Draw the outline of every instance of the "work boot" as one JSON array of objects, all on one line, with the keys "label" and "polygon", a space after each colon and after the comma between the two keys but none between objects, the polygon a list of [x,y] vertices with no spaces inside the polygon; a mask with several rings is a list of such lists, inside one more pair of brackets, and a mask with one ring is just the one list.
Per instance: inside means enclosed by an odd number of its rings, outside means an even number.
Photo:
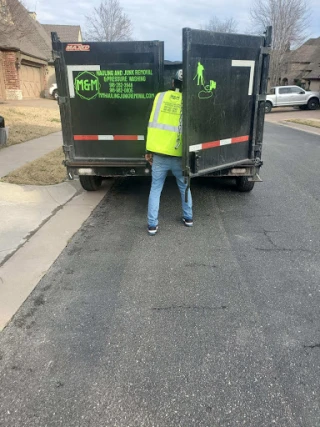
[{"label": "work boot", "polygon": [[190,227],[194,226],[193,225],[193,219],[190,219],[182,218],[182,220],[185,226]]},{"label": "work boot", "polygon": [[151,236],[155,235],[158,231],[158,226],[148,226],[148,234]]}]

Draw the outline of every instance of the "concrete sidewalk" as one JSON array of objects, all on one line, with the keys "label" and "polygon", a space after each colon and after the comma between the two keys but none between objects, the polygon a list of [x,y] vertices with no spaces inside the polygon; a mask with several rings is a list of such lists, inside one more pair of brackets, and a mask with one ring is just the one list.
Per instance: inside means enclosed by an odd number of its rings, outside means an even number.
[{"label": "concrete sidewalk", "polygon": [[265,115],[265,121],[273,123],[278,123],[286,120],[295,119],[314,120],[312,119],[319,120],[320,118],[320,109],[314,110],[305,110],[295,109],[292,107],[278,107],[280,108],[275,108],[269,113]]},{"label": "concrete sidewalk", "polygon": [[62,138],[62,131],[50,134],[49,135],[32,140],[22,143],[6,147],[0,150],[0,178],[5,176],[14,170],[19,168],[27,163],[32,161],[60,147],[63,145]]},{"label": "concrete sidewalk", "polygon": [[0,237],[0,267],[4,261],[20,247],[56,212],[79,192],[81,192],[79,181],[73,181],[51,186],[22,186],[4,183],[0,183]]},{"label": "concrete sidewalk", "polygon": [[[4,183],[0,183],[0,259],[0,267],[5,260],[27,241],[29,237],[37,231],[41,225],[73,197],[76,193],[81,191],[79,181],[65,182],[57,185],[47,186],[42,186],[16,185]],[[0,150],[0,177],[4,176],[18,168],[62,146],[62,133],[58,132],[23,143],[7,147]]]},{"label": "concrete sidewalk", "polygon": [[[19,185],[0,183],[0,330],[6,325],[51,266],[72,237],[79,229],[95,208],[102,200],[112,184],[112,180],[104,183],[99,191],[91,193],[83,191],[78,179],[51,186],[41,186]],[[0,150],[0,177],[62,146],[62,136],[59,132],[27,142],[4,148]]]},{"label": "concrete sidewalk", "polygon": [[[47,272],[73,236],[80,228],[103,198],[112,184],[112,180],[103,183],[102,188],[96,192],[83,192],[73,197],[69,202],[64,205],[60,205],[59,211],[53,212],[49,218],[38,229],[32,236],[25,239],[25,243],[17,250],[13,254],[0,268],[0,331],[3,329]],[[56,197],[62,189],[62,187],[55,193]],[[68,192],[63,196],[68,198]],[[37,194],[37,188],[33,192]]]}]

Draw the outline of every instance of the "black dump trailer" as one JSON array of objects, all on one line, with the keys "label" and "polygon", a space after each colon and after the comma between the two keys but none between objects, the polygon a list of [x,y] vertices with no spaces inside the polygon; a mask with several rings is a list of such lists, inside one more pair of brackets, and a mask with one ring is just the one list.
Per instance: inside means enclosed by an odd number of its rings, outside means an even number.
[{"label": "black dump trailer", "polygon": [[54,32],[52,38],[61,117],[63,137],[63,146],[66,158],[65,162],[70,180],[75,175],[79,175],[82,186],[88,191],[97,189],[101,183],[101,177],[110,176],[149,175],[150,171],[147,167],[144,157],[146,143],[145,139],[149,116],[155,96],[163,88],[164,62],[163,58],[164,44],[158,41],[144,42],[127,42],[61,43]]},{"label": "black dump trailer", "polygon": [[159,41],[137,42],[113,42],[61,43],[56,34],[52,32],[52,40],[61,115],[65,164],[70,180],[77,174],[83,187],[90,191],[98,189],[103,177],[118,176],[150,176],[150,168],[144,159],[148,121],[155,95],[160,91],[168,90],[176,70],[182,67],[184,72],[183,115],[181,130],[183,142],[182,166],[187,180],[200,175],[236,177],[239,191],[250,191],[256,181],[260,181],[259,170],[262,164],[261,157],[269,59],[269,48],[271,41],[271,27],[264,36],[253,36],[233,34],[223,34],[197,30],[183,29],[183,64],[164,62],[164,43]]}]

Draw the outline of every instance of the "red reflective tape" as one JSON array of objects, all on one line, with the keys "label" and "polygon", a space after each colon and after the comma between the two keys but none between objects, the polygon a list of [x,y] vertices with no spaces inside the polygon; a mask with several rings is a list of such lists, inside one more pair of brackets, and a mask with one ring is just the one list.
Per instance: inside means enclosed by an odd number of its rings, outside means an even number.
[{"label": "red reflective tape", "polygon": [[220,146],[220,140],[216,141],[208,142],[202,144],[202,149],[205,149],[212,148]]},{"label": "red reflective tape", "polygon": [[249,136],[247,135],[245,136],[232,138],[231,141],[232,144],[235,143],[245,142],[249,140]]},{"label": "red reflective tape", "polygon": [[138,140],[138,135],[114,135],[114,140]]},{"label": "red reflective tape", "polygon": [[93,140],[98,140],[98,135],[74,135],[74,140],[76,141]]}]

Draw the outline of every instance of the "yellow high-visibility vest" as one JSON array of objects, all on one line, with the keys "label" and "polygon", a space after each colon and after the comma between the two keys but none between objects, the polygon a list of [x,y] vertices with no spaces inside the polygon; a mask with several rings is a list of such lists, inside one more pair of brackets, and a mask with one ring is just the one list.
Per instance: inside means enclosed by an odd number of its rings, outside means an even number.
[{"label": "yellow high-visibility vest", "polygon": [[180,157],[182,156],[182,129],[180,128],[181,124],[182,95],[180,92],[170,91],[158,93],[155,99],[149,122],[148,128],[146,149],[150,152]]}]

